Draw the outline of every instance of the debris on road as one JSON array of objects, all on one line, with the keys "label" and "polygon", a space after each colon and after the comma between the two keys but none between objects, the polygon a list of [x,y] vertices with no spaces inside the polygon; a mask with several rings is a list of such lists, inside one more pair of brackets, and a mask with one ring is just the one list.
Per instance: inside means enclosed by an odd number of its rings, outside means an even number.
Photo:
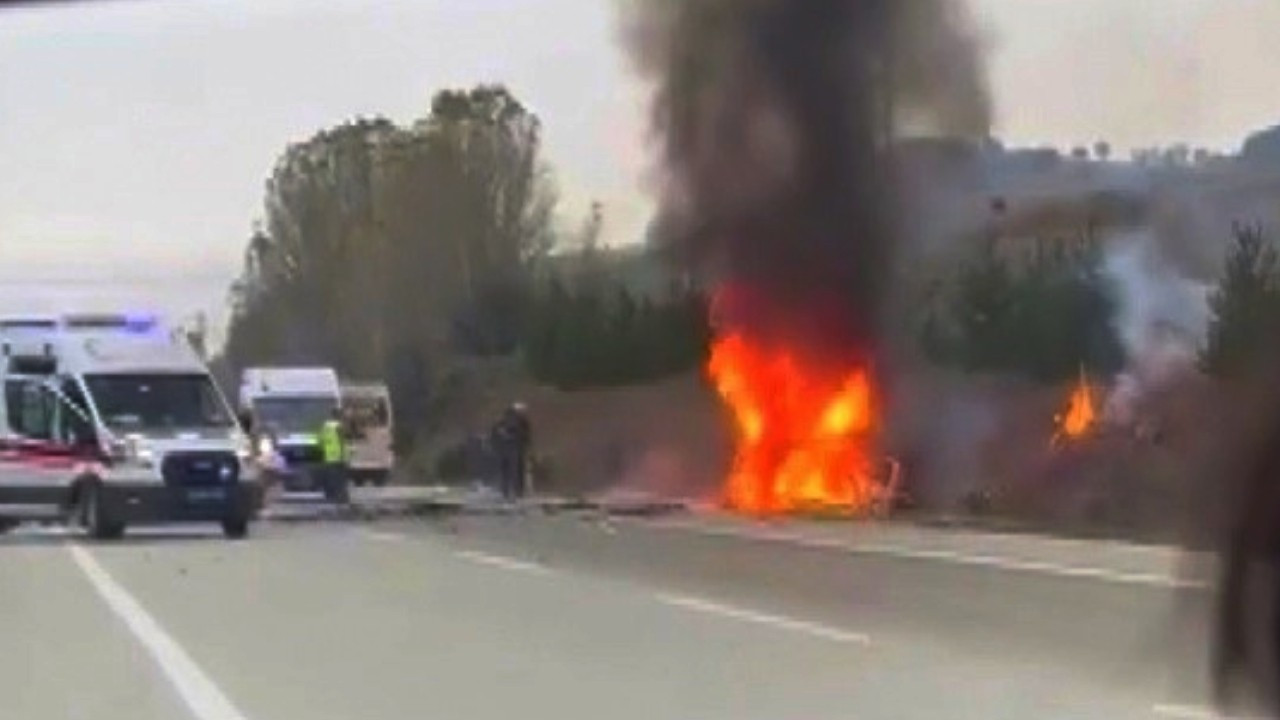
[{"label": "debris on road", "polygon": [[688,502],[630,494],[620,494],[594,499],[581,498],[535,497],[513,503],[496,498],[491,492],[441,487],[392,488],[355,491],[350,503],[345,505],[329,503],[318,497],[302,496],[286,497],[263,510],[262,520],[283,523],[320,522],[331,521],[364,522],[400,518],[425,518],[461,515],[479,515],[584,513],[625,516],[652,516],[684,511],[690,507]]}]

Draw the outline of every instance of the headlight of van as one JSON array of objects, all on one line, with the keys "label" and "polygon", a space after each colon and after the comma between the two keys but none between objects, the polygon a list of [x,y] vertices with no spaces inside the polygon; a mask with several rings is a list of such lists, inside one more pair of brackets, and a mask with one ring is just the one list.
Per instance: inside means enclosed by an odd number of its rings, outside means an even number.
[{"label": "headlight of van", "polygon": [[275,448],[273,441],[268,437],[265,436],[260,438],[257,443],[257,451],[259,455],[264,457],[269,456],[274,452]]},{"label": "headlight of van", "polygon": [[152,467],[155,462],[155,451],[147,447],[137,447],[133,452],[133,460],[144,467]]},{"label": "headlight of van", "polygon": [[111,440],[108,444],[107,450],[109,458],[114,462],[127,462],[130,458],[130,452],[128,443],[122,440]]},{"label": "headlight of van", "polygon": [[136,464],[146,467],[154,467],[156,458],[156,453],[152,448],[148,447],[136,436],[127,436],[122,439],[113,439],[108,444],[108,455],[113,462],[120,463]]},{"label": "headlight of van", "polygon": [[154,450],[146,444],[142,438],[137,436],[130,436],[126,438],[127,458],[129,461],[145,467],[150,467],[154,465],[156,455]]}]

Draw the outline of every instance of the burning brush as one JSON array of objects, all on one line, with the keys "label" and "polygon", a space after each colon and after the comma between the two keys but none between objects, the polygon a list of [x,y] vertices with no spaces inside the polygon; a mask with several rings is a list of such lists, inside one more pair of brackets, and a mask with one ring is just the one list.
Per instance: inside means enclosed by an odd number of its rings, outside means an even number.
[{"label": "burning brush", "polygon": [[1067,406],[1063,412],[1055,416],[1055,432],[1051,440],[1051,447],[1057,448],[1067,443],[1081,440],[1095,431],[1098,420],[1095,398],[1096,392],[1085,371],[1081,367],[1079,378],[1073,388],[1068,400]]}]

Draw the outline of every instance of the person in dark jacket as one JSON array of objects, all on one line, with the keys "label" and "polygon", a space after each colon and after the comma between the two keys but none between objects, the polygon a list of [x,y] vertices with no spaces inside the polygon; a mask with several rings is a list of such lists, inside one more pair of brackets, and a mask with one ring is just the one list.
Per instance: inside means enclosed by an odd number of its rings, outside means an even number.
[{"label": "person in dark jacket", "polygon": [[525,404],[516,401],[511,407],[509,414],[509,425],[511,429],[511,439],[513,455],[512,462],[512,467],[514,474],[514,489],[516,497],[522,497],[527,493],[529,476],[529,459],[532,440],[532,428]]},{"label": "person in dark jacket", "polygon": [[509,478],[508,462],[510,441],[504,414],[497,419],[492,426],[488,435],[486,445],[486,477],[494,482],[496,488],[503,498],[509,498],[511,494]]},{"label": "person in dark jacket", "polygon": [[505,499],[515,499],[525,495],[529,452],[532,439],[532,429],[524,403],[516,402],[509,406],[495,425],[491,434],[494,450],[498,457],[500,470],[500,489]]}]

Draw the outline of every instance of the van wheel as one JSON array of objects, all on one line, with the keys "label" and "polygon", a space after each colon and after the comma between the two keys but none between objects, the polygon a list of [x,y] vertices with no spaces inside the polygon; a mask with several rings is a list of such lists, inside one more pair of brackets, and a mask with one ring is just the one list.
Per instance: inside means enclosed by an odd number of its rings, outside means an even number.
[{"label": "van wheel", "polygon": [[99,540],[109,540],[118,539],[124,535],[125,529],[125,523],[109,516],[101,501],[101,487],[95,483],[86,486],[83,491],[83,521],[90,537]]},{"label": "van wheel", "polygon": [[222,527],[225,537],[232,540],[238,540],[247,537],[249,528],[249,523],[247,518],[234,518],[232,519],[227,519],[222,522]]},{"label": "van wheel", "polygon": [[372,481],[373,485],[380,488],[384,487],[388,484],[390,473],[381,471],[374,476]]},{"label": "van wheel", "polygon": [[0,535],[6,534],[17,528],[20,524],[20,520],[9,518],[0,519]]}]

